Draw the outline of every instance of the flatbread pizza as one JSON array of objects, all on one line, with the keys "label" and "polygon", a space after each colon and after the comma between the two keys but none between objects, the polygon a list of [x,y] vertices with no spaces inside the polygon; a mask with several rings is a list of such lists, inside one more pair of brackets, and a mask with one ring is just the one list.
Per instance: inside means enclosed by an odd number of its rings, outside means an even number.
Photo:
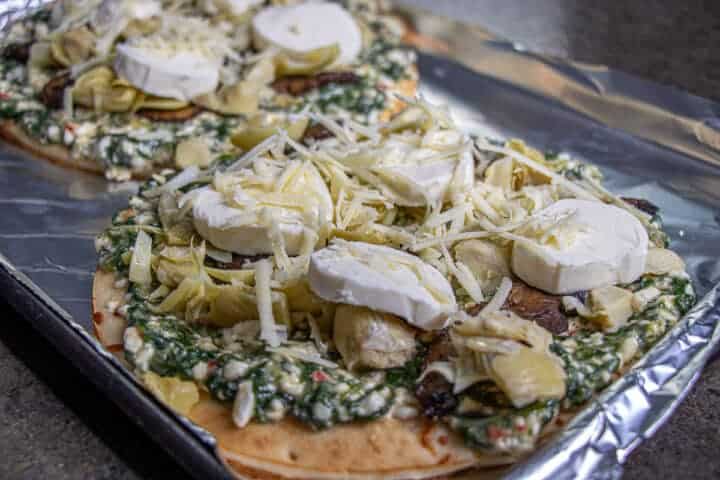
[{"label": "flatbread pizza", "polygon": [[410,107],[391,120],[374,126],[338,121],[317,112],[306,120],[322,125],[330,137],[296,140],[284,129],[249,146],[248,152],[232,158],[218,157],[208,167],[162,172],[146,183],[97,240],[98,264],[93,293],[94,323],[98,338],[108,349],[118,352],[137,377],[157,398],[216,436],[219,456],[239,478],[437,478],[510,464],[525,457],[581,407],[626,370],[682,317],[696,299],[682,259],[669,249],[656,206],[646,200],[618,197],[602,187],[599,169],[565,155],[543,154],[518,140],[500,141],[472,138],[460,131],[445,108],[409,99]]},{"label": "flatbread pizza", "polygon": [[291,116],[311,108],[333,117],[367,124],[388,119],[403,106],[396,93],[413,97],[418,86],[415,53],[399,44],[408,29],[403,22],[387,13],[375,1],[315,2],[290,2],[251,0],[58,0],[27,15],[7,28],[0,43],[0,137],[59,164],[103,174],[110,179],[146,178],[165,167],[186,168],[175,161],[177,149],[195,150],[194,163],[204,167],[217,155],[233,148],[230,133],[248,123],[269,128],[293,123]]}]

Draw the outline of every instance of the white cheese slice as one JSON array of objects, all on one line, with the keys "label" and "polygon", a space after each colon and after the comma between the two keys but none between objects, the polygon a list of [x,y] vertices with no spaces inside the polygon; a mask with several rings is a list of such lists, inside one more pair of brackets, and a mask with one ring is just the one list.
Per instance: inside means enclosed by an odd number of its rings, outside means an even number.
[{"label": "white cheese slice", "polygon": [[[199,188],[193,199],[193,221],[198,233],[216,247],[243,255],[274,254],[273,241],[278,241],[272,234],[278,231],[288,255],[297,255],[302,251],[306,228],[314,229],[333,219],[333,202],[326,185],[315,167],[309,163],[302,166],[303,170],[289,181],[281,191],[253,186],[248,188],[236,187],[233,193],[234,205],[221,193],[211,187]],[[252,182],[257,172],[246,170],[233,174]],[[287,169],[297,167],[291,163],[286,170],[277,172],[275,179],[281,179]]]},{"label": "white cheese slice", "polygon": [[[566,240],[555,244],[538,242],[532,239],[514,241],[511,264],[513,272],[530,285],[552,294],[563,294],[634,281],[643,273],[648,249],[648,235],[639,220],[629,213],[617,207],[599,202],[573,199],[565,199],[554,203],[534,216],[538,220],[552,223],[555,219],[571,214],[568,218],[572,226],[579,227]],[[554,234],[562,236],[562,231]]]},{"label": "white cheese slice", "polygon": [[274,6],[263,9],[253,19],[253,29],[258,43],[270,45],[301,54],[336,44],[340,49],[340,55],[336,63],[344,65],[353,63],[362,49],[362,35],[358,25],[349,12],[337,4],[321,2],[309,2],[286,6]]},{"label": "white cheese slice", "polygon": [[404,319],[410,324],[425,330],[443,329],[448,323],[449,315],[458,310],[451,285],[439,271],[416,256],[388,247],[359,242],[337,241],[331,245],[312,254],[308,275],[310,287],[315,294],[328,301],[366,307],[376,311],[394,314]]},{"label": "white cheese slice", "polygon": [[217,58],[210,58],[198,51],[184,50],[172,51],[125,44],[121,44],[116,47],[117,54],[114,67],[119,76],[123,77],[134,86],[146,93],[162,97],[171,98],[183,101],[188,101],[196,96],[214,91],[218,84],[221,64]]}]

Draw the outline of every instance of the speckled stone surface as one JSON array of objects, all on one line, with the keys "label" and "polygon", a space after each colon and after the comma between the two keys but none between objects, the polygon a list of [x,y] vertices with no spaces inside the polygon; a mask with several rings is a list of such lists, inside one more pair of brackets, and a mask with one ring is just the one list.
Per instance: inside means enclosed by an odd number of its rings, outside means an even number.
[{"label": "speckled stone surface", "polygon": [[[0,479],[91,479],[190,478],[169,457],[100,393],[46,341],[40,338],[22,318],[0,302],[3,313],[0,334]],[[455,18],[476,22],[493,32],[520,43],[533,50],[585,62],[604,64],[711,98],[720,99],[720,2],[708,0],[649,0],[629,2],[603,2],[587,0],[405,0]],[[706,370],[684,403],[664,427],[633,454],[625,470],[627,479],[681,478],[686,479],[720,478],[720,363],[714,362]]]}]

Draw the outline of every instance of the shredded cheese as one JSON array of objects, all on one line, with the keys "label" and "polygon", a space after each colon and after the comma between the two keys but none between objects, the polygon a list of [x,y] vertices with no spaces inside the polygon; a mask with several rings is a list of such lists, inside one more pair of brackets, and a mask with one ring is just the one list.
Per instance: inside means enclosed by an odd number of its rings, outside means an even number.
[{"label": "shredded cheese", "polygon": [[269,259],[264,259],[257,262],[255,268],[255,286],[259,319],[260,319],[260,339],[265,341],[272,347],[276,347],[280,345],[280,340],[277,334],[272,305],[272,293],[270,284],[272,272],[272,265]]},{"label": "shredded cheese", "polygon": [[495,294],[485,307],[481,311],[479,315],[487,315],[499,311],[507,299],[512,289],[512,282],[510,278],[504,277]]}]

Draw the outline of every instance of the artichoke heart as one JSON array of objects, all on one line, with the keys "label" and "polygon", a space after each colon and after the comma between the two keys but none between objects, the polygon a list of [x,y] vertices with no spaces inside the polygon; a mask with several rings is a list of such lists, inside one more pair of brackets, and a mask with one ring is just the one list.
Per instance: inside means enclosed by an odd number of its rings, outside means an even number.
[{"label": "artichoke heart", "polygon": [[207,167],[212,160],[212,154],[207,142],[202,138],[190,138],[180,141],[176,146],[174,159],[176,166],[182,169],[195,165],[201,167]]},{"label": "artichoke heart", "polygon": [[671,250],[662,248],[649,248],[646,259],[645,273],[660,275],[683,272],[685,271],[685,263],[681,257]]},{"label": "artichoke heart", "polygon": [[300,53],[285,51],[279,54],[275,58],[275,72],[278,77],[294,75],[312,75],[322,70],[336,61],[340,54],[340,47],[336,44],[322,47],[306,52]]},{"label": "artichoke heart", "polygon": [[455,254],[457,261],[467,266],[473,274],[485,294],[489,294],[495,291],[500,284],[502,278],[511,276],[510,267],[510,249],[502,247],[490,241],[474,239],[464,241],[457,244],[455,248]]},{"label": "artichoke heart", "polygon": [[103,112],[128,112],[146,108],[165,110],[174,110],[186,107],[189,103],[176,100],[146,95],[134,87],[125,80],[117,77],[114,71],[109,66],[97,66],[78,77],[72,90],[74,103]]},{"label": "artichoke heart", "polygon": [[142,377],[144,385],[161,401],[174,410],[186,416],[195,404],[199,402],[199,392],[197,386],[192,381],[184,381],[176,377],[162,377],[152,372],[145,372]]},{"label": "artichoke heart", "polygon": [[222,86],[218,91],[198,96],[193,99],[194,103],[221,114],[242,115],[250,115],[256,113],[259,108],[261,91],[275,79],[275,69],[272,59],[266,58],[256,63],[247,74],[244,79],[232,85]]},{"label": "artichoke heart", "polygon": [[[507,191],[520,191],[524,186],[535,185],[544,185],[550,183],[550,178],[541,173],[531,169],[509,157],[505,157],[493,162],[485,171],[485,183],[499,187]],[[506,147],[522,154],[543,165],[547,165],[545,158],[540,152],[525,145],[522,141],[516,140],[510,140],[506,145]]]},{"label": "artichoke heart", "polygon": [[550,353],[537,351],[529,348],[521,348],[514,352],[506,355],[498,355],[493,358],[490,365],[491,376],[500,389],[506,394],[516,408],[521,408],[534,402],[562,398],[566,393],[565,373],[559,363]]},{"label": "artichoke heart", "polygon": [[515,341],[527,345],[532,349],[541,352],[547,351],[552,341],[552,334],[548,331],[534,322],[524,319],[512,312],[503,310],[493,313],[469,318],[461,323],[454,326],[454,332],[463,336],[482,336]]},{"label": "artichoke heart", "polygon": [[333,340],[344,361],[347,368],[352,370],[366,368],[384,369],[401,366],[415,354],[415,332],[399,318],[389,314],[376,312],[366,308],[347,305],[341,305],[336,310],[334,322]]},{"label": "artichoke heart", "polygon": [[83,26],[65,32],[52,41],[50,46],[50,50],[53,60],[58,64],[64,67],[69,67],[82,62],[90,58],[93,54],[96,37],[87,27]]},{"label": "artichoke heart", "polygon": [[248,121],[247,125],[235,133],[231,138],[232,143],[236,146],[246,151],[251,149],[280,130],[285,130],[290,138],[296,141],[301,139],[306,129],[309,122],[308,117],[301,117],[294,121],[266,114],[262,114],[253,117]]},{"label": "artichoke heart", "polygon": [[412,105],[406,108],[396,115],[382,127],[382,132],[386,134],[401,132],[407,130],[415,130],[419,129],[423,131],[427,131],[431,129],[433,125],[432,117],[422,108],[418,106]]},{"label": "artichoke heart", "polygon": [[627,290],[614,286],[609,286],[591,290],[589,297],[590,307],[593,313],[589,319],[605,330],[615,330],[624,325],[633,314],[633,293]]}]

